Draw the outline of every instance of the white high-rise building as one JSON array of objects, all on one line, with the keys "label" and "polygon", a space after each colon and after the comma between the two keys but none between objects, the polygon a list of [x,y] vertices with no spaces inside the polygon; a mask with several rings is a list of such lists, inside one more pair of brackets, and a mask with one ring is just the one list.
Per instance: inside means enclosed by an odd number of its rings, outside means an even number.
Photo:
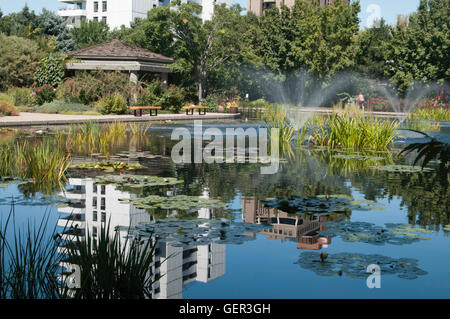
[{"label": "white high-rise building", "polygon": [[[82,21],[90,20],[105,21],[111,29],[119,28],[123,25],[129,27],[131,22],[138,18],[146,18],[149,10],[159,6],[168,6],[171,0],[57,0],[69,5],[59,10],[58,14],[68,20],[69,27],[77,26]],[[210,20],[214,12],[214,5],[224,3],[230,7],[232,0],[182,0],[182,2],[196,2],[202,6],[202,10],[201,17],[203,21]]]}]

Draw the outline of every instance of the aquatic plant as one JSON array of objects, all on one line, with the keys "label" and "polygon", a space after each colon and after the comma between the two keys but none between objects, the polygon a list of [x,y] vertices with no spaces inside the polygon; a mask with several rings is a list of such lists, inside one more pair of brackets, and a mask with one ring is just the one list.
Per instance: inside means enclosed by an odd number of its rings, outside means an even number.
[{"label": "aquatic plant", "polygon": [[253,224],[240,222],[238,223],[225,222],[221,220],[202,220],[196,219],[192,220],[182,219],[165,219],[159,220],[154,223],[148,223],[137,225],[136,227],[140,235],[145,236],[149,236],[158,238],[159,242],[168,243],[172,246],[177,247],[182,247],[204,245],[211,243],[222,244],[242,244],[247,241],[256,239],[249,234],[261,232],[263,228],[272,228],[272,225],[262,224]]},{"label": "aquatic plant", "polygon": [[142,169],[146,167],[138,163],[134,164],[130,164],[123,162],[96,162],[94,163],[82,163],[71,165],[70,168],[83,169],[101,170],[104,171],[116,171],[133,170]]},{"label": "aquatic plant", "polygon": [[340,276],[343,274],[350,278],[356,278],[365,279],[371,274],[367,272],[367,267],[373,263],[379,266],[383,275],[396,274],[399,278],[412,280],[428,273],[418,267],[418,259],[402,258],[397,259],[376,254],[343,253],[327,254],[326,260],[321,260],[322,253],[316,252],[303,252],[300,256],[299,260],[295,263],[305,269],[311,270],[318,275],[323,276]]},{"label": "aquatic plant", "polygon": [[414,166],[423,158],[422,166],[422,170],[431,160],[439,160],[440,162],[439,166],[441,170],[446,170],[449,168],[450,160],[450,144],[443,142],[438,141],[435,139],[424,133],[428,137],[432,139],[428,142],[420,143],[413,143],[409,145],[402,150],[401,154],[408,154],[414,151],[419,152],[414,161]]},{"label": "aquatic plant", "polygon": [[64,250],[67,256],[64,261],[75,264],[79,268],[80,276],[80,287],[71,288],[75,299],[143,299],[152,297],[152,286],[153,282],[150,270],[154,255],[157,242],[152,239],[132,235],[121,238],[119,230],[110,231],[110,221],[106,225],[102,224],[98,237],[88,232],[84,238],[78,236],[77,240],[66,246]]},{"label": "aquatic plant", "polygon": [[161,209],[168,209],[191,210],[203,208],[221,208],[225,207],[225,203],[220,200],[215,199],[203,198],[197,196],[179,195],[174,196],[166,197],[155,195],[151,195],[146,197],[126,199],[118,199],[125,203],[130,203],[134,205],[139,208],[150,209],[158,208]]},{"label": "aquatic plant", "polygon": [[336,113],[329,117],[329,128],[320,127],[314,131],[312,138],[315,145],[324,146],[331,148],[345,148],[355,150],[386,150],[396,136],[395,131],[398,126],[398,123],[380,120],[375,118],[364,117],[364,116],[351,117],[340,115]]},{"label": "aquatic plant", "polygon": [[385,165],[383,166],[371,166],[370,168],[375,170],[391,172],[404,173],[413,173],[426,172],[430,172],[434,170],[427,168],[422,169],[420,168],[408,165]]},{"label": "aquatic plant", "polygon": [[302,214],[306,213],[315,214],[323,214],[327,215],[331,213],[342,213],[347,212],[352,209],[368,210],[376,208],[379,209],[380,205],[371,201],[354,201],[351,197],[344,195],[319,195],[315,197],[310,197],[292,196],[288,198],[272,198],[261,201],[261,204],[265,206],[275,208],[288,213],[297,214]]},{"label": "aquatic plant", "polygon": [[426,240],[430,238],[422,235],[429,233],[432,233],[433,231],[417,227],[413,227],[407,224],[401,224],[389,223],[384,225],[387,227],[377,226],[375,224],[364,222],[338,221],[326,222],[322,225],[328,228],[319,232],[321,236],[338,236],[347,242],[361,242],[376,245],[393,244],[397,245],[410,244],[422,240]]},{"label": "aquatic plant", "polygon": [[[50,215],[47,212],[44,217],[38,225],[34,225],[29,222],[23,230],[15,228],[15,213],[14,204],[12,204],[10,212],[3,226],[0,222],[0,299],[54,299],[65,298],[65,291],[63,285],[57,280],[56,276],[59,266],[60,256],[57,249],[59,242],[57,237],[53,237],[49,235],[48,224]],[[13,228],[11,233],[12,239],[8,239],[7,233],[12,223]],[[55,234],[55,228],[50,234]]]},{"label": "aquatic plant", "polygon": [[166,186],[175,185],[183,183],[183,180],[179,180],[175,178],[169,177],[148,176],[142,175],[131,175],[124,174],[120,175],[108,175],[100,176],[95,179],[96,183],[100,185],[110,184],[114,184],[123,187],[139,188],[160,186],[158,187]]},{"label": "aquatic plant", "polygon": [[446,108],[417,108],[410,113],[409,114],[407,119],[412,120],[419,120],[440,121],[445,121],[450,122],[450,109]]}]

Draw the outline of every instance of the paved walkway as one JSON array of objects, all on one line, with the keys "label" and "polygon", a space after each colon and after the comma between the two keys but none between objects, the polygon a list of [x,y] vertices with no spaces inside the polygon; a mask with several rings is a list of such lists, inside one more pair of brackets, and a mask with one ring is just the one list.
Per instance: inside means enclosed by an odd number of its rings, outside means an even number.
[{"label": "paved walkway", "polygon": [[83,123],[87,121],[91,121],[99,123],[105,123],[117,121],[130,122],[136,122],[159,121],[169,122],[190,121],[198,119],[207,120],[216,120],[235,119],[240,118],[240,114],[220,113],[208,113],[205,115],[200,115],[196,114],[192,115],[180,114],[159,114],[151,117],[147,114],[140,117],[136,117],[133,115],[69,115],[55,114],[33,113],[21,112],[19,116],[8,116],[0,117],[0,127],[29,126],[54,125],[61,125],[77,123]]}]

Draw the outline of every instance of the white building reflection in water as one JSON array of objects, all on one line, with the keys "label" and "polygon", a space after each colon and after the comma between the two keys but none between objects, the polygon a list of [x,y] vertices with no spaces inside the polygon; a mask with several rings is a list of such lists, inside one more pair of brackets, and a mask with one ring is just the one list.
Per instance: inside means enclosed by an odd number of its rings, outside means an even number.
[{"label": "white building reflection in water", "polygon": [[[66,231],[62,235],[63,240],[75,241],[78,236],[84,236],[88,231],[95,240],[101,229],[102,225],[107,226],[109,221],[110,234],[114,235],[115,229],[119,226],[120,237],[123,245],[128,234],[127,229],[136,226],[140,223],[151,223],[155,221],[148,212],[131,204],[122,203],[119,199],[129,199],[137,195],[118,190],[115,185],[98,185],[91,179],[71,178],[66,192],[60,194],[73,202],[70,206],[58,208],[58,212],[65,214],[58,220],[58,226],[66,227]],[[160,241],[155,250],[155,256],[150,271],[155,280],[152,289],[152,296],[156,299],[177,299],[182,298],[183,286],[194,281],[198,281],[206,283],[225,275],[225,262],[226,248],[225,244],[210,243],[206,245],[175,247]],[[66,262],[61,265],[67,269],[65,280],[70,288],[80,288],[80,271],[77,266]],[[199,213],[199,218],[210,219],[212,214],[209,208],[200,208]],[[209,196],[206,189],[201,197]]]}]

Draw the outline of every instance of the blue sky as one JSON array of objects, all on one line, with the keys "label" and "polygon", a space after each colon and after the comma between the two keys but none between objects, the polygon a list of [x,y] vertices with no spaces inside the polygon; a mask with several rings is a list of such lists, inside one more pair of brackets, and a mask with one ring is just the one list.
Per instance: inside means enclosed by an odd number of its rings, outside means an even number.
[{"label": "blue sky", "polygon": [[[361,6],[361,12],[360,16],[361,22],[361,27],[366,27],[368,22],[372,21],[371,17],[375,17],[379,14],[391,24],[395,24],[396,20],[397,14],[408,14],[416,10],[419,4],[419,0],[360,0]],[[5,14],[18,11],[27,3],[30,8],[38,12],[44,7],[51,10],[56,11],[61,7],[65,6],[64,4],[56,0],[0,0],[0,8]],[[234,3],[238,3],[245,8],[247,7],[247,0],[233,0]]]}]

